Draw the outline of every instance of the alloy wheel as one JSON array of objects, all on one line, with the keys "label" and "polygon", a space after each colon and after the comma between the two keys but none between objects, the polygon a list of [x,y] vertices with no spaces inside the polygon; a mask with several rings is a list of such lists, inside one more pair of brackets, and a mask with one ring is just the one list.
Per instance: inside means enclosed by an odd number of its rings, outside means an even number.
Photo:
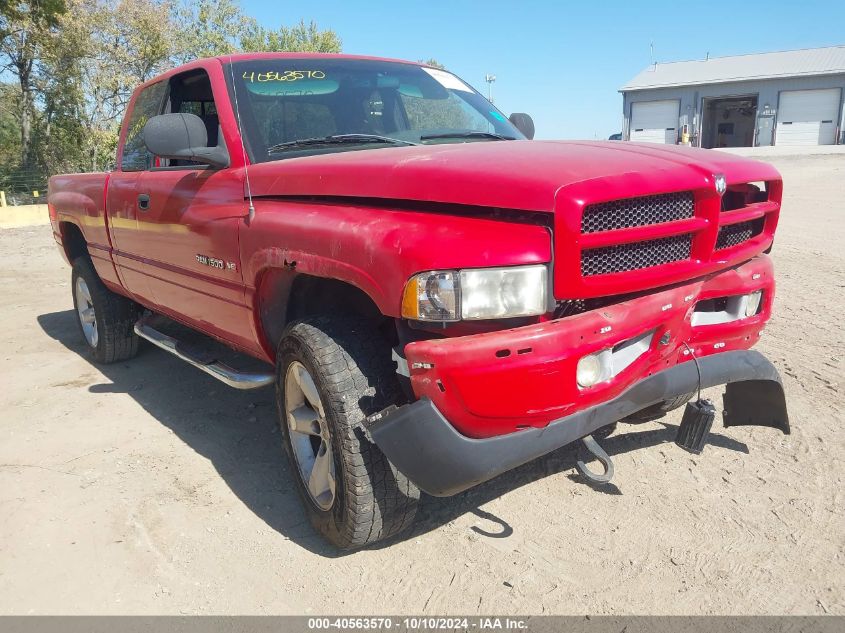
[{"label": "alloy wheel", "polygon": [[329,510],[333,505],[336,494],[336,475],[329,427],[325,417],[325,411],[312,376],[303,364],[294,360],[288,367],[285,378],[285,411],[292,451],[298,468],[300,478],[314,503],[322,510]]},{"label": "alloy wheel", "polygon": [[98,341],[98,333],[96,315],[90,291],[86,282],[82,277],[78,277],[75,286],[75,296],[78,315],[84,336],[90,346],[96,348]]}]

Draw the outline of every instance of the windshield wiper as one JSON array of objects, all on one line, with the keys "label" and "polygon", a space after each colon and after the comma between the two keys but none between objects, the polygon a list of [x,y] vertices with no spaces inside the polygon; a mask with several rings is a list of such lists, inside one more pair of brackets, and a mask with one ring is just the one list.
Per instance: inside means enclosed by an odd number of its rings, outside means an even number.
[{"label": "windshield wiper", "polygon": [[273,145],[267,149],[268,154],[276,153],[290,149],[294,149],[302,147],[339,144],[381,143],[385,144],[409,146],[419,144],[414,142],[390,137],[370,134],[340,134],[324,137],[298,139]]},{"label": "windshield wiper", "polygon": [[498,140],[516,140],[515,137],[501,135],[496,133],[479,131],[468,131],[466,132],[456,132],[421,135],[421,140],[447,139],[450,138],[484,138]]}]

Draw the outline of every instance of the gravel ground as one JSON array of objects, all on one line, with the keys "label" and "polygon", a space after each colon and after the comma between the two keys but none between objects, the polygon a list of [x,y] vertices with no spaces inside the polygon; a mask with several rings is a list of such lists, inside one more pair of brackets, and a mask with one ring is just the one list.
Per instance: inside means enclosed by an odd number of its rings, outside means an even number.
[{"label": "gravel ground", "polygon": [[845,160],[842,156],[773,158],[786,180],[786,200],[774,253],[779,284],[776,314],[758,346],[783,372],[794,429],[790,437],[766,428],[713,429],[712,444],[697,458],[672,444],[679,413],[646,425],[626,427],[604,443],[617,464],[614,485],[602,493],[574,478],[575,451],[568,447],[453,499],[426,499],[413,532],[390,544],[338,557],[316,537],[306,522],[279,447],[271,391],[237,392],[150,346],[130,363],[98,368],[85,359],[71,310],[70,275],[44,226],[0,231],[0,249],[7,263],[0,273],[0,584],[0,613],[135,614],[487,613],[604,614],[845,614],[845,561],[843,357]]}]

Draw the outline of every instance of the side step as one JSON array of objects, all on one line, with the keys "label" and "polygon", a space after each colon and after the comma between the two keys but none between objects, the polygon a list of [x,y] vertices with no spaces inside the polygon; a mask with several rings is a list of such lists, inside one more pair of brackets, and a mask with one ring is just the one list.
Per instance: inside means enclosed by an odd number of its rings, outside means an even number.
[{"label": "side step", "polygon": [[187,345],[181,345],[178,340],[153,328],[142,318],[134,326],[135,333],[140,337],[203,371],[231,387],[242,390],[255,389],[272,384],[275,378],[273,372],[241,372],[215,359],[207,357],[203,358],[200,354],[192,352]]}]

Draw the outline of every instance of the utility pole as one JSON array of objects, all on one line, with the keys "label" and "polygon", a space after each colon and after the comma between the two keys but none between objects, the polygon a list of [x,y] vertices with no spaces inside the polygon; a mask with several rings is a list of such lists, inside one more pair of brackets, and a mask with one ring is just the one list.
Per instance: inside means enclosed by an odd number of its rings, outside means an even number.
[{"label": "utility pole", "polygon": [[492,91],[492,85],[496,80],[496,76],[491,74],[485,74],[485,80],[488,85],[488,100],[493,104]]}]

